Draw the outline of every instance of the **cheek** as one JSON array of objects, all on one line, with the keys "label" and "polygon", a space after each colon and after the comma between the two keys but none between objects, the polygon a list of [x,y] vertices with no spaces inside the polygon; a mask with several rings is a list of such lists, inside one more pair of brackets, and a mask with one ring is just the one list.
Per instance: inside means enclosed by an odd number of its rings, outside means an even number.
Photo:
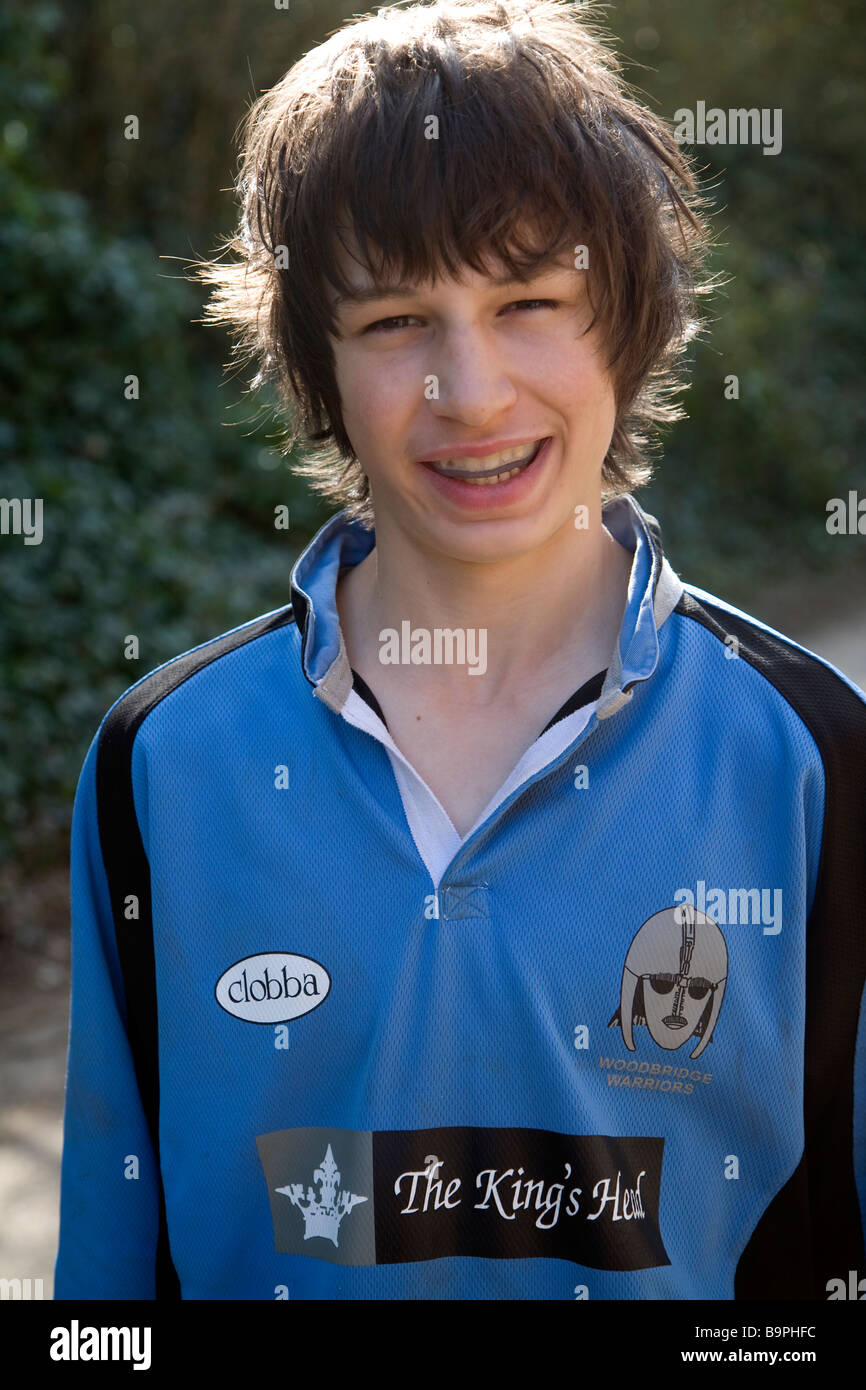
[{"label": "cheek", "polygon": [[381,440],[402,425],[409,393],[407,384],[399,370],[384,370],[381,362],[372,355],[364,360],[348,358],[338,362],[336,374],[345,425],[357,452],[374,439]]},{"label": "cheek", "polygon": [[563,413],[571,417],[576,424],[589,429],[600,419],[603,423],[614,417],[616,402],[613,382],[606,368],[606,362],[597,340],[584,339],[576,344],[572,340],[552,345],[535,360],[534,374],[541,390],[550,397],[557,396],[563,403]]},{"label": "cheek", "polygon": [[648,1019],[652,1019],[655,1022],[660,1022],[665,1012],[662,1007],[662,999],[651,988],[648,982],[644,983],[644,1003],[645,1013]]}]

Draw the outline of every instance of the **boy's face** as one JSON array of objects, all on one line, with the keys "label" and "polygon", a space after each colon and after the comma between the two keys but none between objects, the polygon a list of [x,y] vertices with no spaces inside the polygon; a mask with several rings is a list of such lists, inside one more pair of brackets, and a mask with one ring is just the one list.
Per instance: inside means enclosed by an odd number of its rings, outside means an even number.
[{"label": "boy's face", "polygon": [[[371,486],[377,534],[398,530],[414,543],[461,560],[491,561],[525,554],[541,546],[563,527],[574,527],[574,507],[588,504],[591,520],[598,502],[602,464],[613,432],[615,409],[613,383],[606,369],[599,327],[581,337],[592,316],[585,270],[575,269],[570,251],[525,283],[497,283],[498,265],[487,276],[467,269],[461,279],[445,279],[358,302],[336,302],[339,339],[333,339],[337,379],[346,430]],[[512,469],[520,463],[495,456],[512,447],[524,459],[539,439],[545,441],[534,462],[507,480],[481,484],[466,475]],[[371,287],[370,277],[355,259],[343,258],[343,268],[355,290]]]}]

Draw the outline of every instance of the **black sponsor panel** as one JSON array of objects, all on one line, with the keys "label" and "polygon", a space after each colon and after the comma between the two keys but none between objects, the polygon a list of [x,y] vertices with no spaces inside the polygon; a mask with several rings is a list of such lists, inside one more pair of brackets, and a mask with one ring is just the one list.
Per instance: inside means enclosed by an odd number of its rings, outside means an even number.
[{"label": "black sponsor panel", "polygon": [[372,1134],[376,1256],[378,1264],[426,1260],[452,1256],[499,1258],[561,1258],[592,1268],[627,1271],[669,1265],[659,1226],[659,1200],[664,1142],[662,1138],[566,1135],[530,1128],[451,1128],[376,1132]]}]

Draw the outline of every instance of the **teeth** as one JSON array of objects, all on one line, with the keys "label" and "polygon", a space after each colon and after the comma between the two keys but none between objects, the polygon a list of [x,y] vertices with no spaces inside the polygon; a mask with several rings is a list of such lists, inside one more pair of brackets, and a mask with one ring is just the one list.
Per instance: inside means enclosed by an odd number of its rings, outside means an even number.
[{"label": "teeth", "polygon": [[466,457],[455,457],[440,461],[440,466],[445,467],[451,466],[469,471],[486,470],[497,463],[504,466],[524,461],[535,446],[536,442],[528,446],[524,445],[478,458]]},{"label": "teeth", "polygon": [[463,478],[461,480],[475,486],[483,486],[503,482],[520,473],[522,468],[518,467],[502,473],[487,477],[479,478]]},{"label": "teeth", "polygon": [[[531,460],[539,448],[541,441],[535,441],[531,446],[524,445],[478,458],[454,458],[430,464],[435,471],[447,475],[460,476],[463,480],[479,483],[500,481],[505,477],[510,477]],[[517,467],[508,468],[509,464]],[[498,465],[499,471],[495,471]]]}]

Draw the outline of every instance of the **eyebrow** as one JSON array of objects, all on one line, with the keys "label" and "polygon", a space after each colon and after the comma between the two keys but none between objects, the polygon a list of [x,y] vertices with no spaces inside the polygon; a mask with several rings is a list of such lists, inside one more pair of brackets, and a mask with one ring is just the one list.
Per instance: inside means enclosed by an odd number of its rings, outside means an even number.
[{"label": "eyebrow", "polygon": [[[354,289],[349,293],[335,296],[334,307],[338,309],[345,305],[359,305],[391,298],[409,298],[419,293],[418,287],[406,284],[387,284],[377,282],[368,287]],[[568,269],[567,265],[563,264],[563,254],[552,253],[523,278],[516,278],[509,272],[496,276],[487,277],[491,284],[499,288],[511,285],[531,283],[548,270],[557,268]]]}]

